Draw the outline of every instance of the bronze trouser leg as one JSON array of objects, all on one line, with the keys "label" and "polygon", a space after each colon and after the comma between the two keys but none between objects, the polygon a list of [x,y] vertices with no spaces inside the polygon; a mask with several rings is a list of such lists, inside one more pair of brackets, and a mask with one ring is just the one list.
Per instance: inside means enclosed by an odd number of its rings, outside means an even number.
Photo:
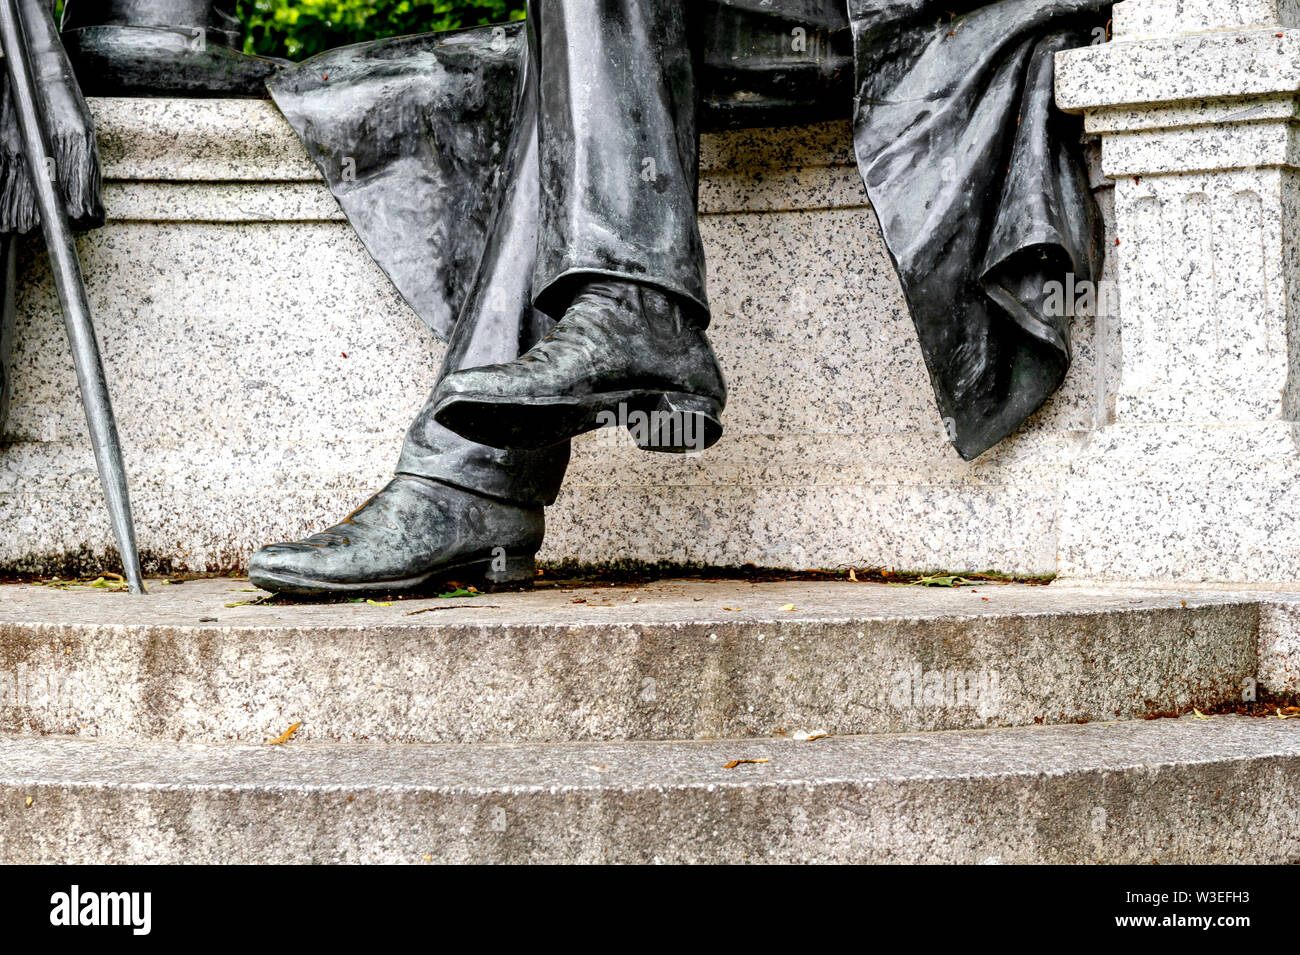
[{"label": "bronze trouser leg", "polygon": [[[559,317],[574,283],[588,277],[620,275],[675,292],[696,305],[695,314],[706,319],[703,255],[696,222],[697,144],[693,74],[681,0],[540,0],[529,7],[529,45],[515,130],[503,172],[503,191],[484,257],[451,340],[441,374],[469,367],[512,360],[532,346],[551,324],[532,302]],[[533,452],[505,451],[468,441],[437,424],[426,404],[409,431],[397,469],[532,507],[551,503],[558,492],[569,456],[568,444]]]},{"label": "bronze trouser leg", "polygon": [[[531,55],[525,63],[517,123],[502,172],[503,189],[480,266],[449,344],[440,377],[461,368],[512,360],[528,349],[549,328],[550,322],[532,307],[532,275],[537,252],[538,178],[536,83]],[[434,422],[431,405],[425,404],[409,429],[397,470],[401,473],[423,476],[522,505],[535,506],[550,504],[558,493],[569,458],[569,444],[532,452],[506,451],[471,442]]]},{"label": "bronze trouser leg", "polygon": [[575,286],[592,278],[611,275],[655,286],[695,304],[692,313],[707,320],[704,257],[697,224],[698,139],[694,59],[685,0],[529,0],[532,46],[538,63],[541,194],[539,246],[532,294],[539,307],[558,319],[571,300]]}]

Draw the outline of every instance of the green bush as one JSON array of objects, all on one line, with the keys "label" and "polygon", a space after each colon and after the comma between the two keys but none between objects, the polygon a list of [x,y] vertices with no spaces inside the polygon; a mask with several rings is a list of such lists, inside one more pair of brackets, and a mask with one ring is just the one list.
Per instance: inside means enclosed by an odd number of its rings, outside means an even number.
[{"label": "green bush", "polygon": [[331,48],[375,38],[445,30],[523,18],[522,0],[239,0],[239,10],[246,29],[245,50],[249,52],[300,60]]}]

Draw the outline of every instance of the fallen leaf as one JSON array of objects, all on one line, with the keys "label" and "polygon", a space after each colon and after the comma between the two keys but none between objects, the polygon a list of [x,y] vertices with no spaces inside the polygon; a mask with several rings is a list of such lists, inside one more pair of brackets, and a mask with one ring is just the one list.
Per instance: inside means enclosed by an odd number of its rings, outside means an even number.
[{"label": "fallen leaf", "polygon": [[858,582],[854,569],[850,568],[848,575],[848,579],[853,582]]},{"label": "fallen leaf", "polygon": [[723,606],[725,607],[722,608],[724,611],[739,612],[741,608]]},{"label": "fallen leaf", "polygon": [[44,581],[34,581],[33,585],[40,586],[53,587],[59,589],[77,589],[85,587],[115,591],[127,591],[127,585],[125,581],[120,575],[108,574],[92,580],[88,579],[76,580],[64,580],[56,576]]},{"label": "fallen leaf", "polygon": [[1199,709],[1193,708],[1194,718],[1201,720],[1209,720],[1215,717],[1204,715]]},{"label": "fallen leaf", "polygon": [[291,725],[285,732],[275,739],[268,741],[268,745],[279,745],[287,743],[296,733],[301,725],[300,721]]},{"label": "fallen leaf", "polygon": [[372,599],[367,599],[365,602],[367,605],[379,607],[389,607],[393,605],[392,602],[379,602]]},{"label": "fallen leaf", "polygon": [[226,608],[235,608],[243,606],[255,606],[273,598],[276,595],[273,593],[269,593],[252,600],[242,601],[224,604]]},{"label": "fallen leaf", "polygon": [[795,604],[788,604],[778,608],[782,612],[790,612],[795,610]]},{"label": "fallen leaf", "polygon": [[1283,719],[1287,719],[1294,718],[1296,714],[1288,714],[1284,713],[1282,709],[1278,707],[1276,714],[1276,718]]},{"label": "fallen leaf", "polygon": [[33,802],[33,798],[29,796],[25,801],[25,805],[28,807],[32,806]]},{"label": "fallen leaf", "polygon": [[762,764],[767,763],[771,760],[765,757],[756,759],[742,759],[734,760],[724,765],[723,769],[732,769],[743,764]]},{"label": "fallen leaf", "polygon": [[499,605],[457,605],[453,606],[435,607],[421,609],[409,612],[406,615],[408,616],[440,611],[470,609],[500,609]]},{"label": "fallen leaf", "polygon": [[956,575],[933,575],[918,579],[911,584],[912,586],[945,587],[951,588],[978,583]]}]

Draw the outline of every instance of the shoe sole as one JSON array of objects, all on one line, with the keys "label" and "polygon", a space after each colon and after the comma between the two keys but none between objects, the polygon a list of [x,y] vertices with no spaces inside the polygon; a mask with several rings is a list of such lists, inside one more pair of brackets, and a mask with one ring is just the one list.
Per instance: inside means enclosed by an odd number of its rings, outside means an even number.
[{"label": "shoe sole", "polygon": [[663,453],[687,453],[705,450],[716,444],[723,434],[720,401],[703,396],[677,392],[619,391],[575,398],[545,397],[530,399],[526,405],[493,395],[458,394],[443,399],[435,408],[434,417],[441,425],[473,441],[508,450],[539,450],[602,427],[625,426],[640,449]]},{"label": "shoe sole", "polygon": [[374,593],[392,593],[421,590],[432,582],[454,575],[468,575],[499,588],[524,585],[532,581],[536,574],[534,556],[506,555],[501,567],[495,567],[496,559],[477,560],[449,566],[441,566],[424,574],[400,579],[358,582],[331,581],[278,572],[262,572],[250,573],[250,581],[262,589],[277,593],[310,596]]}]

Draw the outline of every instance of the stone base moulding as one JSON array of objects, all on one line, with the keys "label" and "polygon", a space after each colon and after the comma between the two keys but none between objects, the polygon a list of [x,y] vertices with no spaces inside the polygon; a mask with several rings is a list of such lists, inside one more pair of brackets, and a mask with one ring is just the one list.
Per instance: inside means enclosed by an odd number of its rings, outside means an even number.
[{"label": "stone base moulding", "polygon": [[[579,439],[561,499],[549,513],[544,560],[605,564],[620,561],[803,568],[849,566],[1052,574],[1057,566],[1057,512],[1066,466],[1096,423],[1106,350],[1092,318],[1075,320],[1075,363],[1065,387],[1019,435],[970,465],[950,448],[903,296],[854,163],[848,123],[744,132],[704,137],[700,204],[716,320],[710,333],[731,386],[726,438],[705,455],[645,455],[615,428]],[[365,252],[287,124],[270,103],[232,100],[92,99],[104,160],[109,224],[80,242],[121,426],[143,554],[155,570],[239,571],[262,542],[298,538],[337,521],[388,480],[408,424],[435,381],[443,350]],[[102,570],[111,548],[58,310],[39,248],[28,247],[22,255],[12,405],[0,458],[0,568],[62,574]],[[1104,207],[1110,185],[1098,183]]]}]

